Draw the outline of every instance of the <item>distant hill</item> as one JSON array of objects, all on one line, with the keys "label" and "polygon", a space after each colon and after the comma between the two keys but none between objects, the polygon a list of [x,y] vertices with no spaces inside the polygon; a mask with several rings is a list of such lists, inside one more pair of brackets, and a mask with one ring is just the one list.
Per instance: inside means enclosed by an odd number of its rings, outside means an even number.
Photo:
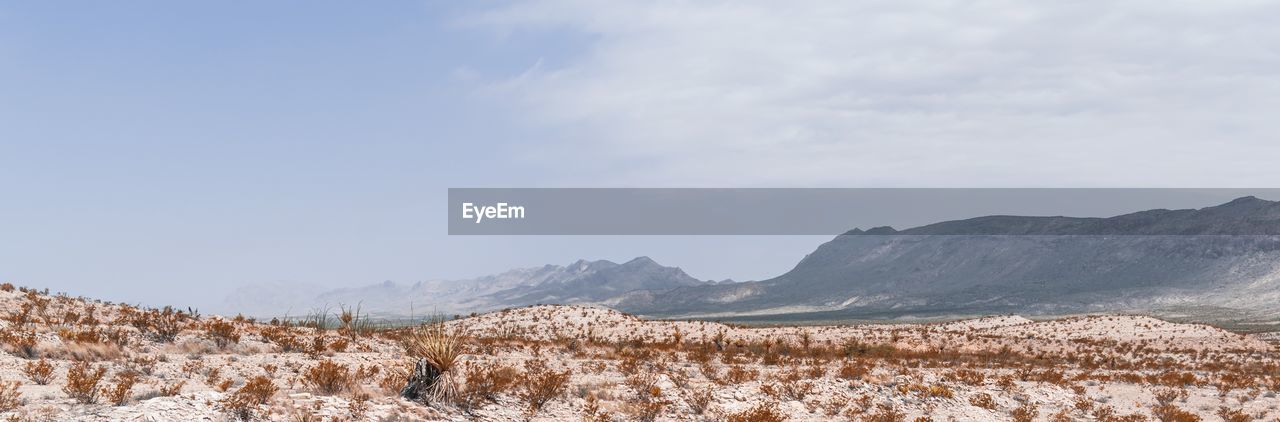
[{"label": "distant hill", "polygon": [[243,288],[228,298],[225,307],[236,312],[261,316],[280,316],[288,309],[280,305],[286,303],[293,309],[290,315],[304,315],[315,308],[335,310],[340,305],[361,307],[361,311],[383,316],[403,316],[436,313],[464,313],[535,304],[564,304],[605,302],[611,298],[645,292],[662,292],[676,288],[715,284],[694,279],[678,268],[662,266],[648,257],[640,257],[621,264],[605,260],[591,261],[581,260],[565,266],[555,265],[519,269],[472,279],[427,281],[405,284],[389,282],[305,294],[306,289],[282,290],[274,284]]}]

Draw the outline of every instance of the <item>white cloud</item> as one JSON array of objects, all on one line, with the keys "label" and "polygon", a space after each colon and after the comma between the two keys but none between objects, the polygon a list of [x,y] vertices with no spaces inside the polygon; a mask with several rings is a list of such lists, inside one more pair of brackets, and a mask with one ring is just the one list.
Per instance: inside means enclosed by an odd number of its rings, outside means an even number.
[{"label": "white cloud", "polygon": [[675,186],[1268,186],[1280,182],[1273,158],[1280,156],[1280,119],[1273,118],[1280,106],[1280,9],[1274,2],[1190,2],[1168,1],[1105,2],[891,1],[846,2],[636,2],[551,1],[522,3],[475,17],[470,23],[503,31],[568,29],[594,36],[594,44],[566,64],[533,68],[513,80],[494,81],[492,88],[513,99],[533,123],[554,129],[564,139],[545,164],[593,161],[590,183]]}]

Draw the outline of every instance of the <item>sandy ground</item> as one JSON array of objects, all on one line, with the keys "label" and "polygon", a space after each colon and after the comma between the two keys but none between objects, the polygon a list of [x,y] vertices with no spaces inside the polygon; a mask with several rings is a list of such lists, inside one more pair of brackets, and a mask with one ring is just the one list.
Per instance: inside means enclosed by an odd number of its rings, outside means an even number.
[{"label": "sandy ground", "polygon": [[[1280,372],[1273,337],[1238,334],[1203,325],[1173,323],[1142,316],[1089,316],[1036,322],[1019,316],[997,316],[949,323],[781,327],[745,327],[701,321],[648,321],[599,307],[541,306],[506,310],[450,321],[445,326],[461,340],[461,353],[446,376],[457,393],[438,400],[412,401],[397,396],[411,362],[400,343],[406,330],[316,329],[269,322],[190,315],[177,316],[173,339],[162,338],[159,312],[5,287],[0,290],[0,338],[6,350],[0,359],[0,395],[0,416],[14,420],[415,420],[857,420],[1220,420],[1276,420],[1280,415]],[[93,389],[70,381],[69,373],[80,362],[105,370]],[[261,376],[273,388],[261,399],[244,406],[236,399],[249,396],[251,381]],[[98,393],[94,401],[73,397],[86,390]],[[137,380],[123,388],[122,373]],[[323,364],[338,369],[319,376]],[[46,377],[34,367],[49,365]]]}]

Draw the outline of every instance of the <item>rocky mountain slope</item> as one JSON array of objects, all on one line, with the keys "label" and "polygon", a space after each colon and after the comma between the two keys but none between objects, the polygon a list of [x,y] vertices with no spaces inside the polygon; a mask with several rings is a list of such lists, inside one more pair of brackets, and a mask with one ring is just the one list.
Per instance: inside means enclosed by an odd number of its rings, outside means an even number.
[{"label": "rocky mountain slope", "polygon": [[1107,218],[993,216],[939,223],[901,231],[887,227],[851,231],[824,244],[784,275],[758,282],[684,288],[659,295],[631,298],[614,303],[618,309],[652,315],[742,316],[787,314],[789,318],[869,318],[1014,312],[1043,314],[1112,311],[1227,312],[1265,317],[1278,313],[1280,298],[1280,203],[1248,197],[1217,206],[1194,210],[1153,210]]}]

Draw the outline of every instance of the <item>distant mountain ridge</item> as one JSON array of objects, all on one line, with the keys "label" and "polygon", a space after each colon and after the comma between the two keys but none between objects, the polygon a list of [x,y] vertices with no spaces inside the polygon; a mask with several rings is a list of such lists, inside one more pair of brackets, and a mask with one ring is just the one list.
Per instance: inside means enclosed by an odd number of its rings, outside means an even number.
[{"label": "distant mountain ridge", "polygon": [[786,315],[792,318],[837,319],[953,314],[1028,313],[1071,313],[1099,311],[1210,308],[1280,316],[1280,235],[1280,203],[1247,196],[1218,206],[1189,210],[1152,210],[1105,218],[991,216],[937,223],[901,231],[886,227],[851,231],[820,246],[785,274],[764,281],[681,289],[662,295],[618,303],[620,310],[651,315],[698,316]]},{"label": "distant mountain ridge", "polygon": [[[1280,202],[1244,197],[1217,206],[1182,210],[1149,210],[1105,218],[992,216],[941,222],[899,231],[889,227],[851,230],[823,244],[782,275],[759,282],[700,282],[676,267],[665,267],[644,256],[624,263],[581,260],[566,266],[549,265],[465,280],[420,282],[409,285],[386,283],[327,291],[307,300],[328,306],[361,304],[363,309],[385,315],[422,314],[432,312],[460,313],[534,304],[596,304],[646,316],[730,319],[796,319],[835,320],[1008,313],[1041,314],[1130,311],[1155,311],[1215,318],[1280,318]],[[281,302],[259,294],[277,313]],[[246,300],[232,301],[243,307]]]},{"label": "distant mountain ridge", "polygon": [[865,231],[856,228],[845,235],[1280,235],[1280,203],[1247,196],[1216,206],[1197,209],[1183,209],[1179,210],[1155,209],[1106,218],[1056,217],[1036,217],[997,215],[936,223],[900,231],[887,227],[878,227]]},{"label": "distant mountain ridge", "polygon": [[[437,313],[463,313],[543,303],[581,304],[603,302],[615,297],[646,292],[660,292],[677,288],[716,284],[695,279],[679,268],[663,266],[644,256],[620,264],[605,260],[590,261],[580,260],[565,266],[555,265],[516,269],[497,274],[462,280],[439,280],[400,284],[388,281],[376,284],[322,291],[312,295],[292,298],[292,315],[301,315],[314,310],[341,306],[360,307],[363,312],[386,316],[404,316]],[[269,283],[261,288],[248,287],[228,298],[224,306],[236,312],[264,316],[280,316],[283,312],[279,290]],[[290,290],[295,297],[299,290]]]}]

